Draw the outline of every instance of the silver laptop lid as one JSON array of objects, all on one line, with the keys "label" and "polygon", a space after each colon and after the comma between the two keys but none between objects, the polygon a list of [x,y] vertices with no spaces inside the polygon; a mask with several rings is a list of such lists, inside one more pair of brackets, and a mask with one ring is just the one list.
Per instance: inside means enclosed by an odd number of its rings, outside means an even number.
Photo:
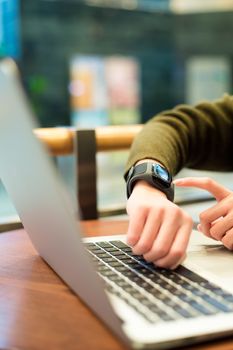
[{"label": "silver laptop lid", "polygon": [[102,286],[101,282],[92,267],[82,245],[76,214],[73,209],[67,193],[62,185],[57,173],[41,144],[34,135],[32,130],[37,127],[27,102],[21,85],[19,81],[17,68],[14,62],[10,60],[5,60],[0,63],[0,176],[13,202],[25,228],[33,244],[38,252],[55,271],[113,330],[126,342],[126,338],[122,331],[119,320],[113,312]]}]

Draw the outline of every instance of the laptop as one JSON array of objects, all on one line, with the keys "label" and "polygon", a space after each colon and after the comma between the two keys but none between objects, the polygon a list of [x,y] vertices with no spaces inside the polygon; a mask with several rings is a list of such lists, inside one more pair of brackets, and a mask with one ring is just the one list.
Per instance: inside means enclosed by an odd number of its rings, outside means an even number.
[{"label": "laptop", "polygon": [[199,232],[193,231],[187,254],[187,258],[183,265],[172,271],[156,267],[139,256],[132,254],[131,248],[125,244],[125,235],[86,239],[77,221],[77,213],[44,147],[34,135],[33,130],[37,125],[21,85],[16,65],[12,60],[0,61],[0,176],[14,204],[24,226],[33,244],[40,255],[90,309],[114,332],[116,336],[129,346],[136,349],[160,349],[177,347],[219,337],[233,335],[233,254],[217,242],[203,236]]}]

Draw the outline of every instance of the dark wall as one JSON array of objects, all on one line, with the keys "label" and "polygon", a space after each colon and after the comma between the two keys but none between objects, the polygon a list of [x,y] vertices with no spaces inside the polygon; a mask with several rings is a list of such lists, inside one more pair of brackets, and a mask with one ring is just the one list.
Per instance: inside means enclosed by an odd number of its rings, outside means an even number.
[{"label": "dark wall", "polygon": [[33,98],[36,109],[40,116],[43,125],[69,124],[69,99],[67,90],[68,80],[68,65],[70,57],[76,53],[81,53],[107,55],[116,54],[131,55],[139,59],[142,71],[142,113],[145,118],[164,108],[168,101],[172,106],[172,93],[167,90],[162,82],[166,81],[166,85],[170,88],[172,53],[171,17],[168,15],[98,8],[84,6],[78,3],[54,2],[23,0],[22,5],[22,37],[23,51],[22,68],[30,94]]},{"label": "dark wall", "polygon": [[177,16],[166,13],[156,13],[89,7],[76,2],[59,1],[23,0],[21,4],[22,30],[22,53],[21,67],[24,77],[25,83],[43,126],[49,126],[61,124],[69,124],[70,118],[68,88],[69,70],[68,66],[70,57],[77,53],[106,55],[119,54],[134,56],[139,60],[141,68],[142,103],[141,110],[143,122],[159,111],[169,108],[184,101],[184,65],[186,58],[190,55],[202,53],[233,56],[233,46],[230,39],[233,32],[233,13],[214,14],[203,14],[183,16]]},{"label": "dark wall", "polygon": [[[233,35],[233,12],[228,12],[218,13],[214,12],[212,13],[207,13],[182,16],[174,16],[174,23],[173,21],[175,36],[174,46],[176,61],[176,69],[173,71],[175,75],[173,81],[174,83],[173,88],[174,98],[178,100],[183,100],[185,93],[185,71],[184,67],[188,58],[196,55],[217,56],[225,56],[231,63],[231,75],[230,80],[232,81],[233,45],[231,44]],[[232,93],[232,82],[231,84],[231,91],[227,92]]]}]

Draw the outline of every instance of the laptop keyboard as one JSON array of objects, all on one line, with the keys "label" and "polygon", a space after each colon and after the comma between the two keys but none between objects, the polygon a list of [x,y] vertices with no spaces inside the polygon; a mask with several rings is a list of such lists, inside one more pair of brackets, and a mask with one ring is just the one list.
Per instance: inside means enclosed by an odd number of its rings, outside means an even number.
[{"label": "laptop keyboard", "polygon": [[191,318],[203,315],[213,315],[219,313],[224,313],[233,312],[233,295],[184,267],[180,266],[174,270],[169,270],[162,268],[155,267],[154,263],[149,263],[144,260],[143,256],[134,255],[130,247],[121,241],[116,240],[91,243],[84,243],[92,258],[99,274],[105,282],[106,291],[122,299],[136,310],[148,321],[152,323],[164,321],[170,321],[181,318]]}]

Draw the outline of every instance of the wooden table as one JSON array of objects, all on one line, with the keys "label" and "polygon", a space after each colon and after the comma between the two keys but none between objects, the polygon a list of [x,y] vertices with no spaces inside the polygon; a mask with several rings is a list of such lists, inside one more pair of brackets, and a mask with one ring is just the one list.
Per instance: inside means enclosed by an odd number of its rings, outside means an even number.
[{"label": "wooden table", "polygon": [[[110,332],[68,288],[60,279],[38,255],[24,230],[19,230],[0,234],[0,349],[23,350],[54,350],[121,350],[126,349]],[[115,233],[119,234],[125,232],[127,227],[127,221],[100,221],[90,221],[83,223],[84,228],[89,236]],[[203,345],[188,347],[188,349],[202,350],[233,350],[233,340],[229,340],[217,341]]]}]

